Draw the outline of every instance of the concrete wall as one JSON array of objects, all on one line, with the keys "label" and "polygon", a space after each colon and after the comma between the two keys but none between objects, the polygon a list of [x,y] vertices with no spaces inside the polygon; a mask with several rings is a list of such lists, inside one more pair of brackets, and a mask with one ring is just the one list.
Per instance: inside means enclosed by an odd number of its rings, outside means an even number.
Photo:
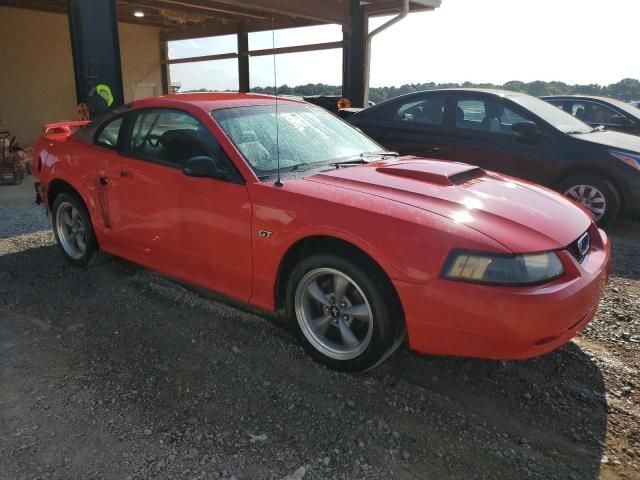
[{"label": "concrete wall", "polygon": [[[37,138],[44,123],[62,120],[74,120],[78,118],[72,58],[67,17],[64,15],[0,6],[0,130],[10,130],[23,146],[31,146]],[[125,102],[154,93],[162,94],[159,34],[159,28],[120,23],[119,28]]]}]

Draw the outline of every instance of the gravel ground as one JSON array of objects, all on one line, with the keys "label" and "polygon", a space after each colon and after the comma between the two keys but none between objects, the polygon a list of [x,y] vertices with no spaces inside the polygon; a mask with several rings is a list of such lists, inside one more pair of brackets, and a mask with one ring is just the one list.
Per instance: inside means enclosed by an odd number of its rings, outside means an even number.
[{"label": "gravel ground", "polygon": [[24,183],[18,186],[10,185],[0,185],[0,239],[8,238],[14,236],[45,230],[51,228],[51,224],[49,220],[40,210],[36,208],[33,202],[35,198],[35,190],[31,181],[25,180]]},{"label": "gravel ground", "polygon": [[358,375],[339,374],[317,365],[306,356],[285,321],[276,316],[266,316],[198,294],[139,266],[115,259],[85,271],[68,266],[56,248],[42,211],[31,204],[31,196],[9,201],[0,194],[0,240],[0,479],[376,479],[640,479],[640,266],[640,222],[623,221],[610,231],[614,244],[613,276],[596,318],[580,338],[543,358],[520,362],[500,362],[415,355],[404,348],[374,372]]}]

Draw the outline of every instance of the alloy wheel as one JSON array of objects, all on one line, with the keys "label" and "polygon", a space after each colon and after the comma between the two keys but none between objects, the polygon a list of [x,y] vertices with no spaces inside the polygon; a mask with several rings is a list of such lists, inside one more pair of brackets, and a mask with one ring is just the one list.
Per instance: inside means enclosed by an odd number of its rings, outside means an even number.
[{"label": "alloy wheel", "polygon": [[373,314],[369,302],[360,286],[346,274],[335,269],[327,268],[318,268],[310,271],[300,280],[295,293],[294,306],[297,319],[303,333],[314,348],[329,358],[340,360],[349,360],[357,357],[365,351],[370,343],[373,331]]},{"label": "alloy wheel", "polygon": [[65,202],[60,204],[56,212],[56,230],[58,238],[63,249],[67,255],[76,260],[80,259],[85,254],[86,248],[86,230],[83,219],[79,211],[70,202]]},{"label": "alloy wheel", "polygon": [[597,188],[591,185],[576,185],[566,190],[565,195],[584,206],[591,214],[596,222],[602,218],[606,211],[607,203],[604,194]]}]

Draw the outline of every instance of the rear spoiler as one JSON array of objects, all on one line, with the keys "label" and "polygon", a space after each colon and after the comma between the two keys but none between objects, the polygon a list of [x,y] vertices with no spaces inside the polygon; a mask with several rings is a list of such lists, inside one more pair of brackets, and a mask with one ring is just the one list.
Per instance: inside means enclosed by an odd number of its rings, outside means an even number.
[{"label": "rear spoiler", "polygon": [[61,122],[45,124],[43,128],[43,136],[52,135],[57,135],[62,134],[64,137],[69,135],[78,128],[82,127],[90,123],[90,121],[65,121]]}]

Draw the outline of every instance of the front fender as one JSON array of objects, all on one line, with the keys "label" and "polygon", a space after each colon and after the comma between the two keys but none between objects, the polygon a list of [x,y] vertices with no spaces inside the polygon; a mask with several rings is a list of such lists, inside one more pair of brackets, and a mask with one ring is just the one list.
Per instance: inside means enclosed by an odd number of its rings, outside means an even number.
[{"label": "front fender", "polygon": [[408,205],[383,199],[374,200],[366,194],[354,193],[349,201],[339,200],[328,191],[335,188],[312,182],[292,181],[279,188],[269,184],[250,184],[248,188],[252,201],[253,217],[252,228],[253,284],[251,302],[263,308],[273,309],[275,305],[275,287],[279,271],[286,254],[296,243],[306,238],[321,236],[336,238],[352,245],[364,252],[378,264],[391,280],[414,284],[423,284],[438,276],[443,263],[452,247],[501,250],[501,246],[485,236],[467,227]]}]

